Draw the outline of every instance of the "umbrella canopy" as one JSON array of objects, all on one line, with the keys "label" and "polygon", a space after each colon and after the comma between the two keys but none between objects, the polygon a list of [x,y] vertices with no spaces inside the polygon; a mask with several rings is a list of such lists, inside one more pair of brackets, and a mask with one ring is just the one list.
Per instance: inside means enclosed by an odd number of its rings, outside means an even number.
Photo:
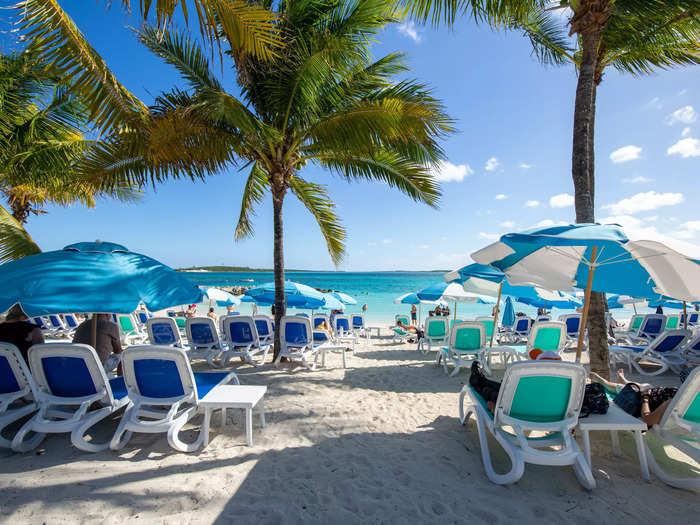
[{"label": "umbrella canopy", "polygon": [[622,308],[626,305],[631,305],[644,303],[646,301],[644,299],[631,297],[627,295],[610,295],[607,297],[608,309],[615,309]]},{"label": "umbrella canopy", "polygon": [[[313,309],[318,308],[325,304],[324,294],[309,286],[290,281],[285,281],[284,286],[284,293],[287,306]],[[274,304],[275,300],[275,286],[273,281],[265,284],[249,289],[244,294],[251,297],[260,304]]]},{"label": "umbrella canopy", "polygon": [[331,296],[342,303],[346,305],[357,305],[357,300],[351,296],[342,292],[332,292],[328,294],[325,294]]},{"label": "umbrella canopy", "polygon": [[500,240],[472,254],[473,259],[482,264],[488,264],[504,272],[511,284],[540,286],[551,289],[570,290],[575,287],[586,289],[590,272],[591,290],[654,299],[661,295],[688,301],[700,300],[700,264],[656,241],[629,241],[618,225],[577,224],[535,229],[503,235]]},{"label": "umbrella canopy", "polygon": [[465,290],[470,292],[497,297],[501,294],[512,297],[519,302],[540,308],[554,308],[569,309],[581,306],[582,302],[573,295],[557,291],[551,291],[537,286],[514,286],[509,284],[504,273],[496,268],[480,264],[474,263],[444,275],[444,279],[449,282],[461,283]]},{"label": "umbrella canopy", "polygon": [[[648,307],[652,308],[656,308],[659,306],[666,308],[677,309],[683,309],[685,304],[681,301],[678,301],[671,298],[660,298],[660,299],[648,301]],[[693,305],[700,304],[697,302],[693,302],[689,303],[686,303],[686,307]]]},{"label": "umbrella canopy", "polygon": [[335,310],[345,310],[345,303],[339,299],[332,293],[324,294],[324,304],[320,308],[324,309]]},{"label": "umbrella canopy", "polygon": [[203,290],[205,298],[211,301],[216,302],[218,306],[232,306],[241,304],[241,299],[228,292],[219,288],[214,287],[210,287]]},{"label": "umbrella canopy", "polygon": [[506,297],[505,305],[502,320],[501,322],[502,326],[512,326],[515,322],[515,314],[513,305],[511,297]]},{"label": "umbrella canopy", "polygon": [[133,252],[118,244],[97,241],[72,244],[61,250],[40,253],[0,265],[0,311],[5,311],[18,302],[29,316],[35,316],[66,312],[79,312],[132,313],[142,302],[151,312],[178,305],[202,302],[202,291],[187,279],[167,266],[147,256]]},{"label": "umbrella canopy", "polygon": [[431,305],[440,304],[445,305],[446,303],[445,301],[441,301],[423,300],[419,299],[416,293],[414,292],[404,294],[393,300],[394,304],[433,304]]},{"label": "umbrella canopy", "polygon": [[495,304],[495,301],[484,295],[466,291],[459,283],[453,283],[439,282],[422,290],[416,294],[419,300],[430,300],[435,301],[442,300],[452,302],[476,303],[483,304]]}]

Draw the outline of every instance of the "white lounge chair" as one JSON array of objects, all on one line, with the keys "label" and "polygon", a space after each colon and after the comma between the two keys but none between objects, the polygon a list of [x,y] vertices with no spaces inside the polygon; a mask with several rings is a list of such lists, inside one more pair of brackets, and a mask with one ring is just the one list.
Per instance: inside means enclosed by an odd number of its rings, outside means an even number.
[{"label": "white lounge chair", "polygon": [[440,349],[436,358],[436,363],[438,366],[442,363],[445,373],[448,374],[448,361],[452,361],[454,368],[451,375],[454,376],[458,374],[461,368],[470,366],[473,361],[478,360],[484,363],[483,352],[486,341],[486,329],[483,323],[475,321],[467,321],[454,324],[450,332],[449,345]]},{"label": "white lounge chair", "polygon": [[[609,353],[611,365],[620,362],[627,364],[629,371],[634,367],[640,374],[651,376],[659,375],[670,369],[677,373],[681,372],[679,368],[687,362],[681,354],[684,346],[692,336],[692,330],[675,330],[665,331],[646,346],[632,346],[614,345],[609,347]],[[657,364],[661,367],[651,372],[644,369],[641,365],[642,361]]]},{"label": "white lounge chair", "polygon": [[[688,319],[687,323],[688,327],[692,328],[697,326],[700,318],[700,313],[696,312],[688,312]],[[684,328],[684,314],[680,314],[679,328]]]},{"label": "white lounge chair", "polygon": [[626,337],[633,344],[646,344],[660,335],[664,330],[666,323],[666,316],[659,314],[648,314],[644,316],[636,335]]},{"label": "white lounge chair", "polygon": [[186,346],[183,341],[181,336],[180,331],[174,318],[170,317],[154,317],[148,319],[146,325],[148,336],[148,340],[151,345],[168,346],[183,348]]},{"label": "white lounge chair", "polygon": [[366,328],[366,324],[365,319],[363,314],[359,314],[355,313],[350,315],[351,319],[351,327],[354,334],[359,338],[363,337],[369,340],[369,332]]},{"label": "white lounge chair", "polygon": [[226,367],[230,359],[237,357],[257,368],[264,364],[268,353],[271,348],[270,343],[262,343],[259,338],[255,320],[252,316],[226,316],[224,324],[224,340],[228,348],[221,355],[221,366]]},{"label": "white lounge chair", "polygon": [[671,314],[666,316],[666,322],[664,328],[665,331],[674,330],[683,327],[680,323],[680,314]]},{"label": "white lounge chair", "polygon": [[237,377],[233,372],[192,372],[187,353],[180,348],[161,346],[133,346],[123,352],[122,362],[126,389],[132,404],[127,408],[109,445],[111,449],[116,450],[123,448],[129,440],[133,432],[142,433],[167,433],[168,442],[173,449],[183,452],[192,452],[201,447],[207,437],[203,427],[198,437],[193,443],[185,443],[179,437],[180,430],[199,411],[199,401],[218,386],[230,383],[239,384]]},{"label": "white lounge chair", "polygon": [[447,317],[437,316],[426,318],[424,328],[424,337],[419,340],[418,345],[418,350],[427,355],[435,344],[439,348],[449,343],[450,335],[450,322]]},{"label": "white lounge chair", "polygon": [[67,328],[72,332],[74,332],[78,327],[80,323],[79,322],[74,314],[64,314],[63,317],[64,323]]},{"label": "white lounge chair", "polygon": [[[33,394],[39,408],[38,412],[19,429],[12,442],[12,450],[24,453],[38,446],[47,433],[71,433],[71,442],[78,449],[90,452],[105,450],[110,443],[98,444],[87,440],[85,435],[93,426],[129,403],[123,377],[108,379],[96,353],[89,345],[64,343],[47,343],[32,346],[29,350],[29,364],[35,387]],[[37,434],[25,440],[30,432]],[[103,408],[93,408],[95,404],[100,404]]]},{"label": "white lounge chair", "polygon": [[265,315],[254,315],[253,317],[258,334],[259,339],[261,344],[273,344],[274,337],[274,333],[272,319]]},{"label": "white lounge chair", "polygon": [[352,323],[349,315],[339,314],[334,317],[332,322],[333,338],[334,343],[349,345],[351,345],[353,352],[358,339],[357,335],[353,332]]},{"label": "white lounge chair", "polygon": [[327,323],[330,327],[330,323],[329,316],[325,314],[314,314],[312,317],[312,325],[313,329],[315,329],[323,322]]},{"label": "white lounge chair", "polygon": [[62,339],[71,339],[74,332],[75,331],[68,328],[62,319],[59,314],[51,314],[47,316],[52,337]]},{"label": "white lounge chair", "polygon": [[556,321],[550,321],[534,324],[528,337],[526,345],[510,345],[486,350],[500,353],[505,363],[510,360],[515,361],[529,360],[529,354],[531,350],[538,349],[545,351],[561,352],[567,343],[566,330],[566,324]]},{"label": "white lounge chair", "polygon": [[625,342],[629,343],[632,337],[636,337],[636,336],[643,321],[645,316],[644,314],[636,314],[631,317],[624,329],[617,329],[614,331],[616,339],[621,342]]},{"label": "white lounge chair", "polygon": [[187,353],[191,360],[199,358],[205,359],[212,367],[219,367],[215,360],[220,357],[223,349],[214,320],[208,317],[192,317],[185,320],[185,328],[190,349]]},{"label": "white lounge chair", "polygon": [[532,318],[522,317],[517,317],[513,325],[505,334],[505,338],[509,343],[516,344],[522,341],[527,341],[533,324]]},{"label": "white lounge chair", "polygon": [[309,318],[300,316],[283,316],[280,322],[280,351],[274,363],[278,365],[282,357],[285,357],[291,361],[298,361],[304,366],[310,370],[315,370],[318,351],[315,347],[313,337],[313,332],[311,326],[311,322]]},{"label": "white lounge chair", "polygon": [[[494,483],[503,485],[517,482],[523,476],[525,463],[555,466],[572,466],[580,483],[587,489],[594,489],[596,484],[586,459],[570,432],[577,424],[584,393],[586,374],[584,367],[573,363],[536,361],[511,364],[506,370],[493,414],[482,397],[467,384],[460,393],[460,419],[464,425],[471,414],[475,415],[483,463],[488,478]],[[486,431],[491,433],[507,454],[511,462],[511,469],[505,474],[498,474],[493,468]],[[525,431],[534,431],[546,433],[543,437],[528,436]],[[547,447],[559,447],[553,451]]]},{"label": "white lounge chair", "polygon": [[665,483],[676,488],[691,489],[700,488],[700,476],[680,478],[666,472],[656,460],[649,446],[649,441],[655,437],[661,440],[665,446],[675,447],[683,453],[693,459],[696,463],[700,463],[700,368],[695,368],[682,385],[669,404],[659,424],[651,427],[645,438],[647,457],[651,471],[661,480]]},{"label": "white lounge chair", "polygon": [[11,441],[2,436],[2,431],[8,426],[38,409],[37,405],[33,400],[32,377],[26,364],[17,347],[11,344],[0,342],[0,447],[11,448]]},{"label": "white lounge chair", "polygon": [[564,323],[566,326],[567,347],[572,346],[577,344],[578,340],[582,316],[579,312],[572,314],[565,314],[558,317],[558,321]]},{"label": "white lounge chair", "polygon": [[148,334],[141,331],[139,325],[131,314],[116,314],[118,324],[122,341],[127,345],[143,344],[148,338]]}]

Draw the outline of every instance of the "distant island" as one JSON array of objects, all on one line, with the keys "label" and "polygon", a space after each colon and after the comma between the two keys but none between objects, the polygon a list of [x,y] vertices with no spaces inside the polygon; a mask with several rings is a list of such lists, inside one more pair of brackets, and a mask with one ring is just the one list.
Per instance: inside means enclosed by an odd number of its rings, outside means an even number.
[{"label": "distant island", "polygon": [[[273,269],[266,269],[232,266],[221,265],[217,266],[202,266],[183,268],[177,268],[176,271],[181,272],[273,272]],[[307,270],[286,269],[285,271],[292,272],[302,272]]]}]

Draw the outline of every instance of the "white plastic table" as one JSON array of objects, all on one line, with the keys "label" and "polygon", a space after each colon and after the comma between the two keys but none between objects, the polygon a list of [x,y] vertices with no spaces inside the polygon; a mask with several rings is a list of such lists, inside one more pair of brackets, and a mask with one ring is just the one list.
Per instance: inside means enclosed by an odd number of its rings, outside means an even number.
[{"label": "white plastic table", "polygon": [[592,414],[585,418],[579,419],[577,427],[581,430],[585,456],[589,466],[592,466],[589,433],[591,431],[610,431],[614,454],[620,456],[621,452],[617,431],[631,431],[634,436],[642,474],[645,480],[650,480],[649,470],[645,446],[643,441],[642,432],[648,430],[645,422],[630,415],[611,402],[607,414]]},{"label": "white plastic table", "polygon": [[324,344],[314,347],[314,349],[317,353],[316,359],[320,354],[321,358],[321,367],[326,367],[326,354],[329,352],[333,352],[340,351],[342,354],[343,364],[343,368],[347,368],[347,359],[346,354],[351,351],[354,352],[347,344],[324,343]]},{"label": "white plastic table", "polygon": [[267,390],[267,386],[241,385],[218,385],[199,401],[199,405],[204,409],[204,421],[202,431],[204,435],[203,446],[207,446],[209,438],[209,429],[212,411],[222,409],[222,426],[226,422],[226,409],[231,408],[245,409],[247,445],[253,446],[252,427],[252,410],[256,405],[260,404],[260,411],[261,427],[265,426],[264,404],[263,397]]},{"label": "white plastic table", "polygon": [[379,338],[381,334],[381,327],[379,326],[368,326],[367,325],[366,330],[368,334],[368,337],[372,337],[372,334],[373,330],[376,334],[376,337]]}]

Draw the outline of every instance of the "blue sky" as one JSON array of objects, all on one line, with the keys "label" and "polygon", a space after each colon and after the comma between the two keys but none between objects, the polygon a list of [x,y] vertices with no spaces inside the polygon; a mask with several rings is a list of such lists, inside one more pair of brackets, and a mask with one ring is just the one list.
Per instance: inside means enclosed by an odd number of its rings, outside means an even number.
[{"label": "blue sky", "polygon": [[[452,30],[423,28],[409,22],[390,26],[379,36],[375,55],[404,50],[414,78],[430,83],[457,123],[459,132],[444,143],[449,160],[441,172],[443,196],[438,210],[421,205],[378,183],[346,183],[316,167],[305,168],[304,177],[327,184],[348,232],[346,258],[340,270],[446,269],[469,263],[469,254],[505,233],[539,224],[573,221],[571,167],[572,116],[576,77],[572,67],[553,68],[540,65],[531,55],[528,42],[517,33],[496,33],[463,19]],[[700,170],[700,68],[692,67],[636,78],[609,70],[599,90],[596,123],[597,219],[622,223],[631,239],[658,239],[689,255],[700,257],[700,216],[697,205]],[[46,215],[31,218],[27,228],[43,250],[56,249],[74,241],[98,239],[115,241],[174,266],[221,264],[272,267],[272,211],[269,199],[257,212],[254,238],[236,243],[233,236],[245,174],[232,169],[201,182],[172,181],[147,190],[140,203],[126,204],[102,200],[95,209],[49,207]],[[69,1],[60,2],[126,87],[148,104],[157,93],[182,83],[175,71],[140,46],[128,26],[138,23],[120,10],[118,2],[108,11],[101,2]],[[300,269],[334,269],[317,226],[299,202],[290,196],[285,202],[286,267]],[[231,91],[236,91],[234,74],[225,68],[222,78]],[[2,42],[3,52],[13,48],[5,32]]]}]

